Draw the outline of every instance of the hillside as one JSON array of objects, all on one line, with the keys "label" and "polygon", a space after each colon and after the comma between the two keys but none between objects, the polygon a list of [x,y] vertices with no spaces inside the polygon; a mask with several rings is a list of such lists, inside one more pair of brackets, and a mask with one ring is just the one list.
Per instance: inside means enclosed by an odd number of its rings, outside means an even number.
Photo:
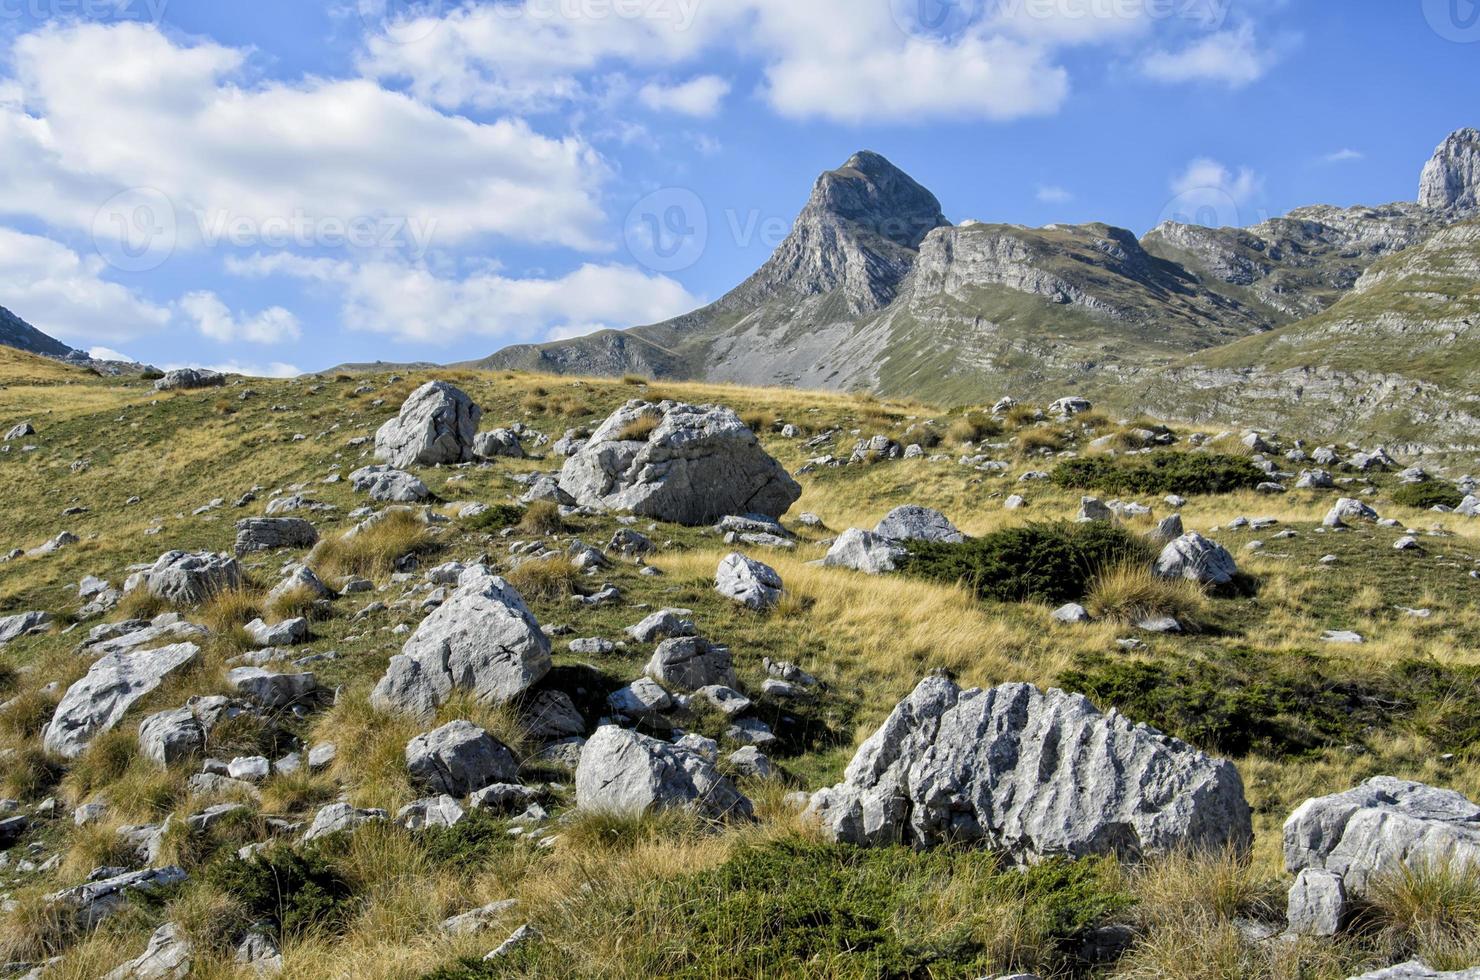
[{"label": "hillside", "polygon": [[30,353],[62,358],[75,353],[71,348],[38,330],[5,308],[0,307],[0,346],[12,348]]},{"label": "hillside", "polygon": [[[1473,213],[1480,135],[1465,129],[1446,140],[1423,171],[1420,202],[1346,208],[1314,205],[1242,230],[1165,222],[1138,241],[1129,231],[1097,224],[1034,229],[972,221],[950,226],[934,197],[878,154],[862,153],[819,179],[791,234],[759,272],[713,305],[669,322],[549,344],[511,348],[468,366],[616,376],[631,372],[656,377],[878,392],[962,404],[1005,395],[1051,399],[1078,389],[1130,410],[1142,405],[1168,416],[1187,406],[1190,420],[1277,425],[1278,389],[1295,385],[1299,423],[1314,434],[1334,438],[1392,438],[1440,449],[1466,446],[1473,427],[1463,378],[1437,369],[1413,330],[1393,329],[1375,349],[1406,364],[1403,374],[1373,368],[1352,345],[1297,344],[1304,353],[1289,364],[1317,380],[1305,382],[1258,358],[1284,344],[1260,335],[1320,337],[1334,317],[1349,316],[1371,337],[1388,329],[1382,290],[1336,313],[1375,264],[1399,256]],[[1355,406],[1335,413],[1298,409],[1305,396],[1323,404]],[[1461,270],[1440,286],[1465,292],[1471,282]],[[1467,238],[1442,245],[1452,257],[1471,249]],[[1200,370],[1215,367],[1245,373],[1245,380]],[[908,229],[893,238],[877,234],[879,228]]]},{"label": "hillside", "polygon": [[[1237,435],[1086,412],[1064,419],[1022,404],[1000,412],[822,392],[470,371],[242,381],[212,391],[168,393],[11,354],[18,366],[0,380],[0,433],[25,420],[36,429],[1,455],[0,636],[18,614],[47,613],[0,647],[1,835],[0,961],[66,978],[98,978],[147,954],[193,977],[355,978],[888,976],[1245,977],[1339,980],[1420,955],[1438,969],[1480,962],[1472,884],[1459,869],[1371,893],[1360,922],[1334,936],[1286,936],[1282,824],[1301,803],[1381,774],[1480,796],[1480,518],[1428,510],[1431,500],[1457,503],[1468,458],[1420,487],[1338,445],[1330,489],[1295,489],[1298,429],[1270,435],[1257,458]],[[860,744],[935,670],[967,686],[1019,682],[1078,693],[1209,754],[1193,764],[1237,774],[1252,814],[1253,846],[1211,854],[1051,858],[1022,873],[988,840],[939,847],[835,842],[787,796],[838,784]],[[659,400],[730,406],[800,486],[778,535],[726,541],[720,532],[600,508],[519,502],[565,463],[553,443],[641,398],[606,459],[651,451],[668,432],[693,467],[714,451],[751,453],[746,436],[710,415],[722,437],[672,435]],[[437,379],[465,393],[508,458],[406,467],[433,496],[400,512],[356,489],[348,475],[374,462],[374,435],[424,382]],[[489,666],[551,646],[549,671],[511,698],[456,689],[420,717],[377,701],[391,662],[451,619],[445,650],[488,636]],[[586,778],[580,743],[636,730],[714,784],[691,808],[605,810],[579,801],[610,782]],[[980,544],[909,545],[903,570],[877,575],[819,564],[847,528],[869,529],[902,504],[936,508]],[[172,590],[191,577],[134,575],[173,549],[231,554],[240,523],[273,514],[313,533],[239,555],[240,582],[194,595]],[[1018,769],[1014,800],[1057,786],[1056,802],[1007,835],[1050,833],[1077,777],[1103,790],[1117,767],[1066,735]],[[1227,547],[1240,576],[1222,588],[1151,576],[1151,538],[1178,491],[1181,521]],[[78,686],[106,658],[89,638],[125,650],[195,652],[153,688]],[[777,573],[783,593],[757,612],[716,592],[716,569],[736,548]],[[440,767],[411,762],[419,735],[470,722],[503,748]],[[674,679],[640,681],[658,663],[691,669],[728,662],[742,725]],[[696,660],[627,629],[659,610],[677,609],[707,641]],[[59,894],[89,880],[131,881],[135,896],[83,920],[90,892]],[[1339,497],[1362,499],[1391,523],[1356,518],[1340,533],[1321,525]],[[732,790],[747,797],[755,819],[711,820],[703,808]],[[56,718],[127,692],[91,729],[57,727]],[[1117,502],[1120,518],[1076,526],[1085,494]],[[480,562],[517,592],[465,594]],[[673,747],[681,731],[716,740],[715,765],[690,750]],[[1095,228],[1045,238],[1066,264]],[[1146,289],[1172,288],[1163,265],[1138,260]],[[1128,724],[1116,737],[1146,750],[1167,741]],[[1119,548],[1105,565],[1075,555],[1095,541]],[[1053,610],[1072,598],[1091,621],[1066,625]],[[502,773],[475,806],[468,780]],[[1380,262],[1370,289],[1399,288]],[[1289,492],[1256,492],[1271,469]],[[283,629],[268,648],[245,627]],[[1104,826],[1091,851],[1127,832]],[[755,469],[717,461],[733,481]]]}]

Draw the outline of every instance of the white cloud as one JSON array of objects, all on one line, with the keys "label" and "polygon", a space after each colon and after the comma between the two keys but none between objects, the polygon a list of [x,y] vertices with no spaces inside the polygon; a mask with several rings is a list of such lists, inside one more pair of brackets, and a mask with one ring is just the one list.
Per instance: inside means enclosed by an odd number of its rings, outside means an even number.
[{"label": "white cloud", "polygon": [[245,363],[234,360],[220,363],[182,362],[163,365],[161,369],[168,371],[189,368],[210,370],[225,374],[233,374],[248,377],[279,379],[296,377],[305,373],[297,367],[289,363],[279,362],[270,362],[265,364]]},{"label": "white cloud", "polygon": [[654,82],[646,84],[639,92],[639,99],[648,108],[658,112],[669,111],[696,117],[712,117],[718,112],[723,100],[731,90],[730,82],[717,76],[705,75],[671,86]]},{"label": "white cloud", "polygon": [[1349,148],[1344,148],[1328,154],[1321,158],[1323,163],[1330,164],[1335,164],[1349,162],[1356,162],[1365,159],[1365,153]]},{"label": "white cloud", "polygon": [[105,346],[94,346],[88,350],[88,355],[95,360],[128,362],[126,363],[136,363],[136,359],[127,354]]},{"label": "white cloud", "polygon": [[1235,28],[1206,35],[1178,51],[1156,50],[1143,60],[1142,68],[1146,75],[1158,81],[1174,83],[1201,81],[1224,84],[1231,88],[1240,88],[1260,80],[1280,59],[1280,45],[1261,46],[1251,23],[1245,23]]},{"label": "white cloud", "polygon": [[240,219],[249,227],[301,217],[312,226],[377,217],[403,217],[434,228],[438,244],[454,244],[485,234],[586,249],[603,247],[591,230],[604,219],[596,195],[608,172],[598,154],[580,138],[548,139],[517,118],[483,124],[442,112],[367,80],[243,83],[247,53],[212,43],[176,44],[150,26],[121,23],[49,27],[18,39],[14,52],[16,83],[0,92],[0,136],[8,150],[0,161],[0,211],[33,215],[58,225],[90,229],[101,205],[118,190],[148,186],[173,201],[183,245],[194,244],[192,220]]},{"label": "white cloud", "polygon": [[1192,160],[1186,169],[1171,180],[1170,187],[1175,196],[1163,211],[1162,220],[1219,227],[1232,227],[1247,224],[1247,209],[1264,193],[1264,179],[1246,165],[1235,171],[1218,161],[1205,157]]},{"label": "white cloud", "polygon": [[101,258],[83,258],[66,246],[51,239],[0,227],[0,293],[6,306],[40,330],[75,346],[86,346],[101,340],[118,341],[154,334],[166,327],[171,316],[167,309],[154,304],[124,286],[101,278],[106,270]]},{"label": "white cloud", "polygon": [[1066,189],[1058,186],[1048,185],[1040,185],[1035,193],[1038,201],[1043,203],[1058,204],[1066,203],[1073,200],[1074,195]]},{"label": "white cloud", "polygon": [[457,279],[421,266],[385,261],[357,263],[305,258],[279,253],[228,262],[229,271],[246,276],[284,275],[325,284],[341,293],[343,324],[350,329],[391,335],[403,341],[444,346],[469,336],[491,337],[503,344],[543,340],[555,331],[589,332],[662,321],[697,308],[703,302],[674,280],[626,266],[587,264],[560,278],[512,278],[486,268]]},{"label": "white cloud", "polygon": [[298,339],[301,335],[298,319],[289,311],[277,305],[254,316],[236,316],[214,292],[198,291],[183,296],[178,304],[186,315],[191,318],[202,335],[222,343],[242,341],[259,344],[276,344]]}]

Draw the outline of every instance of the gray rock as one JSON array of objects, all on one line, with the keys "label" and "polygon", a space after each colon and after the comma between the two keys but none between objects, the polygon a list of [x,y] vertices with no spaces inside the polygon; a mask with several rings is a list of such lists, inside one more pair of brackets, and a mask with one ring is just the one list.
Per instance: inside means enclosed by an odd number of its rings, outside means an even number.
[{"label": "gray rock", "polygon": [[474,440],[473,447],[474,455],[482,459],[506,458],[523,459],[526,455],[517,435],[510,430],[501,428],[486,432],[478,433]]},{"label": "gray rock", "polygon": [[474,456],[474,444],[483,411],[464,393],[446,382],[434,381],[421,386],[407,398],[396,417],[385,423],[375,434],[376,458],[401,469],[415,465],[430,466],[471,462]]},{"label": "gray rock", "polygon": [[569,695],[562,691],[546,690],[540,692],[529,701],[523,721],[525,731],[531,738],[541,742],[551,742],[574,737],[583,737],[586,733],[586,724]]},{"label": "gray rock", "polygon": [[293,518],[255,518],[237,522],[235,549],[237,556],[254,552],[290,548],[295,549],[312,547],[320,539],[317,530],[309,521]]},{"label": "gray rock", "polygon": [[231,670],[227,675],[227,683],[235,691],[248,700],[267,708],[280,709],[312,700],[319,694],[320,690],[316,675],[312,673],[279,673],[256,667],[242,667]]},{"label": "gray rock", "polygon": [[273,975],[281,972],[283,965],[281,950],[276,940],[262,932],[253,930],[248,932],[235,951],[234,962],[239,965],[251,967],[253,972],[258,976]]},{"label": "gray rock", "polygon": [[180,621],[175,614],[165,614],[152,621],[129,621],[119,624],[106,624],[91,631],[81,647],[82,651],[93,657],[133,651],[174,641],[179,642],[203,640],[210,632],[201,626]]},{"label": "gray rock", "polygon": [[775,774],[775,768],[770,759],[754,746],[746,746],[736,751],[729,756],[727,761],[734,770],[741,775],[759,778],[768,778]]},{"label": "gray rock", "polygon": [[153,650],[109,654],[96,661],[85,676],[68,689],[43,733],[43,744],[48,751],[66,758],[76,758],[95,736],[113,729],[133,704],[157,688],[166,677],[195,662],[201,649],[193,643],[182,643]]},{"label": "gray rock", "polygon": [[1325,517],[1323,521],[1324,526],[1331,528],[1347,527],[1350,522],[1359,521],[1376,522],[1379,518],[1378,513],[1369,506],[1358,500],[1351,498],[1341,498]]},{"label": "gray rock", "polygon": [[[667,402],[656,405],[634,400],[615,412],[595,432],[588,443],[565,462],[558,485],[580,504],[694,526],[711,524],[728,515],[753,513],[771,517],[781,517],[801,495],[801,487],[764,451],[753,432],[728,408]],[[634,428],[650,427],[634,440],[621,438]]]},{"label": "gray rock", "polygon": [[271,761],[262,756],[251,756],[232,759],[227,765],[227,774],[229,778],[243,782],[254,783],[265,781],[271,774]]},{"label": "gray rock", "polygon": [[336,597],[336,593],[320,580],[310,567],[298,564],[267,595],[267,604],[271,605],[291,594],[301,592],[315,599],[330,600]]},{"label": "gray rock", "polygon": [[745,713],[753,707],[753,702],[738,691],[728,686],[713,685],[701,688],[696,693],[728,717],[734,717]]},{"label": "gray rock", "polygon": [[52,615],[43,611],[34,611],[0,618],[0,647],[3,647],[17,638],[42,632],[52,624]]},{"label": "gray rock", "polygon": [[1419,203],[1429,208],[1467,211],[1480,208],[1480,129],[1462,129],[1447,137],[1424,168],[1421,178]]},{"label": "gray rock", "polygon": [[526,924],[518,928],[499,946],[485,955],[484,961],[494,961],[510,955],[520,947],[538,939],[540,934],[530,925]]},{"label": "gray rock", "polygon": [[1111,521],[1115,517],[1114,513],[1103,501],[1093,497],[1082,497],[1081,504],[1076,520],[1083,523]]},{"label": "gray rock", "polygon": [[1089,613],[1083,606],[1076,603],[1069,603],[1053,611],[1052,618],[1057,622],[1069,625],[1086,623],[1093,620]]},{"label": "gray rock", "polygon": [[848,529],[841,534],[829,549],[823,560],[823,564],[830,567],[842,567],[870,574],[881,574],[897,571],[897,561],[903,558],[906,552],[904,547],[892,539],[859,529]]},{"label": "gray rock", "polygon": [[517,592],[482,564],[466,569],[452,595],[426,618],[406,642],[400,655],[392,657],[387,671],[371,694],[372,703],[383,709],[428,717],[457,690],[468,690],[483,702],[504,703],[528,690],[551,670],[550,642]]},{"label": "gray rock", "polygon": [[615,532],[608,545],[609,550],[631,557],[638,557],[648,555],[656,551],[657,547],[652,540],[645,535],[630,528],[622,528]]},{"label": "gray rock", "polygon": [[538,792],[528,787],[511,783],[497,783],[481,788],[470,795],[470,806],[476,809],[482,809],[501,814],[513,814],[523,812],[537,801]]},{"label": "gray rock", "polygon": [[24,438],[35,434],[35,430],[31,422],[22,422],[9,429],[3,439],[4,442],[9,442]]},{"label": "gray rock", "polygon": [[1091,401],[1081,397],[1071,396],[1054,401],[1048,409],[1049,414],[1067,418],[1088,412],[1093,408]]},{"label": "gray rock", "polygon": [[917,540],[921,541],[959,543],[965,540],[965,536],[940,511],[915,505],[908,505],[893,509],[874,529],[875,535],[899,541]]},{"label": "gray rock", "polygon": [[95,870],[84,884],[54,893],[47,897],[48,904],[71,913],[80,928],[89,930],[122,908],[127,903],[129,894],[143,894],[185,882],[189,877],[182,867],[169,866],[129,872],[116,868],[100,868]]},{"label": "gray rock", "polygon": [[1289,893],[1287,909],[1288,928],[1293,934],[1326,937],[1335,936],[1342,930],[1347,914],[1347,903],[1344,883],[1339,875],[1322,869],[1306,868],[1299,873]]},{"label": "gray rock", "polygon": [[668,639],[660,644],[645,668],[645,673],[667,687],[693,691],[716,685],[732,687],[737,684],[730,649],[696,637]]},{"label": "gray rock", "polygon": [[414,503],[424,501],[431,497],[431,491],[419,478],[398,468],[382,465],[373,465],[353,471],[350,475],[351,486],[357,491],[369,494],[372,501],[398,503]]},{"label": "gray rock", "polygon": [[627,629],[627,634],[638,643],[648,643],[667,638],[692,636],[696,635],[695,625],[691,619],[692,611],[685,609],[664,609],[649,616],[637,624]]},{"label": "gray rock", "polygon": [[1376,777],[1347,792],[1305,801],[1287,820],[1284,827],[1284,857],[1287,870],[1294,873],[1310,869],[1325,870],[1342,878],[1348,897],[1364,898],[1373,882],[1404,867],[1419,868],[1427,864],[1480,865],[1480,808],[1458,793],[1390,777]]},{"label": "gray rock", "polygon": [[1328,470],[1318,469],[1302,472],[1296,484],[1296,489],[1333,489],[1336,484],[1333,476]]},{"label": "gray rock", "polygon": [[1223,586],[1233,582],[1238,574],[1236,562],[1226,549],[1192,531],[1167,544],[1156,563],[1156,572],[1160,577],[1170,579],[1185,579],[1203,585]]},{"label": "gray rock", "polygon": [[456,936],[472,935],[490,928],[497,920],[517,906],[517,900],[506,899],[448,918],[441,923],[439,930],[446,934]]},{"label": "gray rock", "polygon": [[660,685],[648,678],[641,678],[611,693],[606,701],[613,714],[636,721],[660,719],[661,715],[674,707],[673,699]]},{"label": "gray rock", "polygon": [[184,707],[157,713],[146,718],[140,724],[138,738],[141,754],[163,768],[204,753],[211,733],[219,722],[245,714],[247,707],[226,697],[212,696],[191,698]]},{"label": "gray rock", "polygon": [[1251,815],[1236,768],[1118,715],[1102,715],[1087,699],[1055,690],[1045,693],[1025,683],[964,691],[938,674],[924,680],[859,751],[847,768],[845,782],[815,794],[808,810],[832,839],[868,845],[902,842],[919,846],[980,841],[1020,859],[1114,853],[1131,857],[1164,854],[1181,849],[1249,848],[1252,840]]},{"label": "gray rock", "polygon": [[1414,960],[1392,967],[1365,974],[1351,980],[1480,980],[1480,967],[1450,972],[1436,972],[1420,961]]},{"label": "gray rock", "polygon": [[366,824],[382,822],[387,819],[386,811],[377,809],[359,809],[344,803],[335,803],[322,808],[317,813],[304,838],[305,842],[315,840],[337,833],[351,832]]},{"label": "gray rock", "polygon": [[1323,633],[1322,638],[1323,642],[1346,645],[1360,645],[1365,643],[1365,637],[1358,633],[1351,631],[1328,630]]},{"label": "gray rock", "polygon": [[459,720],[412,739],[405,748],[406,763],[414,782],[432,792],[462,797],[479,788],[495,783],[516,782],[518,775],[518,762],[504,744],[471,722]]},{"label": "gray rock", "polygon": [[242,628],[259,648],[275,648],[293,646],[307,641],[309,634],[308,620],[299,616],[270,626],[259,617]]},{"label": "gray rock", "polygon": [[722,560],[718,567],[716,575],[716,591],[732,601],[757,611],[763,611],[776,605],[782,596],[783,584],[778,572],[768,566],[738,553],[732,553]]},{"label": "gray rock", "polygon": [[655,810],[688,807],[711,819],[751,818],[752,804],[701,754],[624,729],[608,726],[599,729],[584,746],[576,774],[576,798],[579,809],[633,815]]},{"label": "gray rock", "polygon": [[449,828],[455,826],[465,818],[466,812],[456,799],[451,796],[443,794],[438,796],[417,800],[401,808],[395,816],[395,823],[412,832],[435,828]]},{"label": "gray rock", "polygon": [[527,505],[537,502],[546,501],[555,503],[561,506],[574,506],[576,502],[575,498],[561,489],[556,478],[548,475],[541,475],[531,483],[527,492],[520,497],[520,502]]},{"label": "gray rock", "polygon": [[1174,514],[1161,520],[1149,535],[1150,540],[1154,543],[1164,545],[1181,537],[1186,533],[1184,525],[1180,514]]},{"label": "gray rock", "polygon": [[184,368],[167,372],[164,377],[155,381],[154,385],[155,391],[196,390],[224,386],[226,382],[225,376],[217,372],[203,369]]},{"label": "gray rock", "polygon": [[143,575],[150,593],[160,599],[176,605],[199,605],[219,592],[238,588],[243,580],[243,571],[236,559],[228,555],[206,552],[190,553],[176,551],[163,554]]}]

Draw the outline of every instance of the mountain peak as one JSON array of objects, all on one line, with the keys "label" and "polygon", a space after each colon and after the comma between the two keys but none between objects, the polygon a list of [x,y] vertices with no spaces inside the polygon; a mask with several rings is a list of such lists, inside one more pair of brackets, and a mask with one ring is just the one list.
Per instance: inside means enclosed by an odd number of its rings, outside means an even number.
[{"label": "mountain peak", "polygon": [[942,212],[939,199],[882,155],[872,151],[862,150],[852,156],[838,169],[825,172],[818,179],[811,197],[797,224],[833,217],[850,224],[857,233],[878,236],[904,248],[915,249],[930,231],[949,224]]},{"label": "mountain peak", "polygon": [[1427,207],[1439,209],[1474,210],[1480,207],[1480,130],[1468,128],[1459,130],[1447,137],[1424,168],[1421,179],[1419,203]]}]

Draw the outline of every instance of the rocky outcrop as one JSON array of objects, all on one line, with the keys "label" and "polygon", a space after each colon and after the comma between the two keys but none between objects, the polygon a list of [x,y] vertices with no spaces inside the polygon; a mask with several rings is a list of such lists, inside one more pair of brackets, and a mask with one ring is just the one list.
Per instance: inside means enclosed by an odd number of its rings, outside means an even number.
[{"label": "rocky outcrop", "polygon": [[178,865],[123,873],[118,868],[106,867],[96,869],[84,884],[48,895],[48,903],[55,908],[66,911],[73,916],[79,928],[89,930],[125,906],[131,894],[144,895],[156,890],[180,884],[188,879],[188,874]]},{"label": "rocky outcrop", "polygon": [[740,793],[729,779],[719,774],[712,761],[696,751],[613,726],[600,728],[583,747],[576,773],[576,798],[579,809],[635,816],[653,810],[689,808],[711,819],[749,818],[753,813],[750,801]]},{"label": "rocky outcrop", "polygon": [[41,632],[48,628],[52,622],[51,615],[43,610],[0,617],[0,647],[3,647],[17,638]]},{"label": "rocky outcrop", "polygon": [[239,587],[243,579],[243,571],[236,559],[228,555],[206,552],[190,553],[175,551],[160,556],[150,568],[142,573],[144,582],[152,595],[175,605],[199,605],[218,593]]},{"label": "rocky outcrop", "polygon": [[405,757],[408,770],[416,783],[430,792],[462,797],[489,785],[517,781],[519,766],[510,750],[487,732],[468,721],[455,721],[413,739],[406,746]]},{"label": "rocky outcrop", "polygon": [[195,390],[224,386],[226,382],[225,375],[210,370],[186,368],[170,371],[164,377],[157,380],[154,385],[156,391]]},{"label": "rocky outcrop", "polygon": [[414,503],[424,501],[431,497],[431,492],[424,482],[414,475],[391,466],[378,465],[360,468],[350,474],[351,485],[357,491],[367,493],[373,501],[395,503]]},{"label": "rocky outcrop", "polygon": [[1300,875],[1290,896],[1291,926],[1326,935],[1347,918],[1346,900],[1364,898],[1375,883],[1404,869],[1480,867],[1480,808],[1460,794],[1390,777],[1376,777],[1345,793],[1307,800],[1289,818],[1284,825],[1284,857],[1287,870]]},{"label": "rocky outcrop", "polygon": [[1168,543],[1156,562],[1156,574],[1165,579],[1184,579],[1201,585],[1222,586],[1232,583],[1239,573],[1235,560],[1225,548],[1195,532],[1190,532]]},{"label": "rocky outcrop", "polygon": [[292,518],[256,518],[239,521],[236,526],[235,552],[239,556],[254,552],[290,548],[295,549],[312,547],[318,540],[319,536],[316,528],[309,521]]},{"label": "rocky outcrop", "polygon": [[551,669],[550,642],[519,594],[504,580],[494,575],[486,566],[475,565],[462,572],[456,589],[441,606],[428,615],[404,645],[401,654],[392,657],[387,671],[371,694],[372,703],[383,709],[428,717],[457,690],[466,690],[485,702],[504,703],[534,686]]},{"label": "rocky outcrop", "polygon": [[808,812],[831,838],[867,846],[904,842],[924,847],[953,842],[982,842],[1022,860],[1113,853],[1129,857],[1163,854],[1182,848],[1248,848],[1252,840],[1251,814],[1235,767],[1115,714],[1103,715],[1084,697],[1017,684],[963,691],[951,680],[938,674],[923,681],[855,755],[841,784],[814,794]]},{"label": "rocky outcrop", "polygon": [[157,713],[146,718],[140,723],[138,739],[141,754],[163,767],[179,762],[204,753],[211,733],[221,721],[237,717],[247,712],[248,706],[221,696],[191,698],[183,707]]},{"label": "rocky outcrop", "polygon": [[509,458],[522,459],[526,456],[517,434],[510,430],[501,428],[477,434],[474,441],[474,455],[481,459]]},{"label": "rocky outcrop", "polygon": [[85,676],[70,687],[58,705],[52,719],[43,732],[43,744],[47,750],[65,758],[74,758],[81,754],[94,737],[113,728],[134,703],[157,688],[165,678],[194,662],[201,649],[193,643],[183,643],[152,650],[110,654],[96,661]]},{"label": "rocky outcrop", "polygon": [[145,950],[139,957],[124,964],[104,976],[102,980],[183,980],[190,975],[193,963],[193,950],[181,927],[175,923],[167,923],[152,933]]},{"label": "rocky outcrop", "polygon": [[421,386],[407,398],[396,417],[385,423],[375,434],[376,457],[396,468],[470,462],[474,456],[474,444],[483,412],[466,394],[446,382],[434,381]]},{"label": "rocky outcrop", "polygon": [[731,652],[728,648],[697,637],[687,637],[666,640],[661,642],[644,670],[650,677],[671,688],[694,691],[714,685],[733,687],[737,684]]},{"label": "rocky outcrop", "polygon": [[656,404],[633,400],[609,417],[582,448],[564,463],[558,486],[580,504],[694,526],[712,524],[727,515],[753,513],[775,518],[784,514],[801,495],[801,488],[761,446],[754,433],[728,408],[667,402]]},{"label": "rocky outcrop", "polygon": [[1436,150],[1434,155],[1426,165],[1421,175],[1419,203],[1430,208],[1472,211],[1480,207],[1480,129],[1462,129],[1450,135]]}]

